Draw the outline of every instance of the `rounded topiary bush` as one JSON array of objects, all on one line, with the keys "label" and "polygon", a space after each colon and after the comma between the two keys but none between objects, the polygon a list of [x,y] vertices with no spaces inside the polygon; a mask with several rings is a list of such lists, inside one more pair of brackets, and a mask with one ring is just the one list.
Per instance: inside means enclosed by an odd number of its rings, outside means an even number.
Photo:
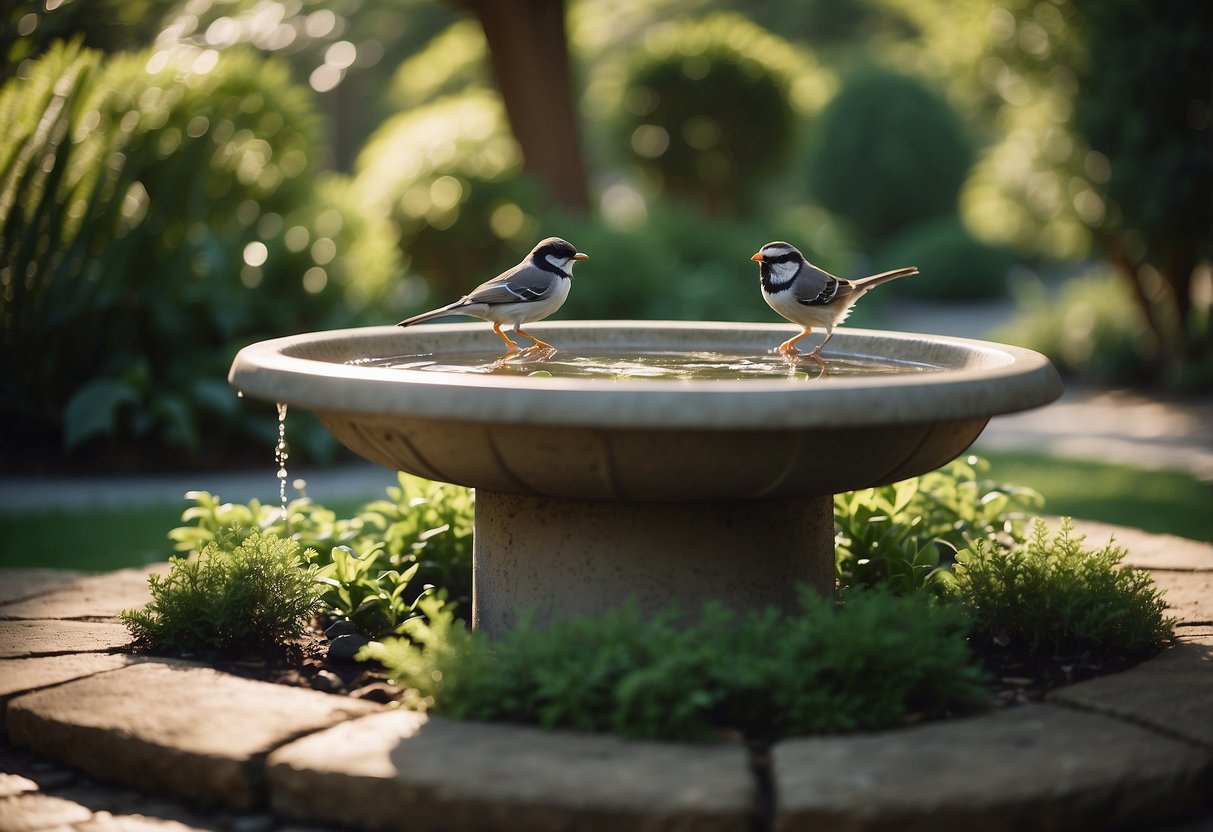
[{"label": "rounded topiary bush", "polygon": [[913,280],[899,281],[895,286],[896,291],[906,295],[945,301],[982,300],[1004,297],[1007,293],[1007,275],[1017,260],[1009,249],[981,242],[971,234],[958,216],[948,215],[916,224],[904,231],[883,248],[882,262],[917,265],[922,274]]},{"label": "rounded topiary bush", "polygon": [[538,214],[543,199],[540,187],[521,172],[521,154],[509,130],[500,101],[490,93],[478,92],[444,99],[387,120],[371,138],[358,160],[354,187],[374,214],[389,219],[415,287],[400,314],[433,304],[453,300],[518,259],[542,236]]},{"label": "rounded topiary bush", "polygon": [[700,22],[685,23],[659,29],[633,57],[624,82],[616,134],[626,157],[637,165],[653,188],[665,194],[701,203],[712,211],[734,212],[750,205],[760,185],[787,161],[798,119],[791,102],[789,77],[797,60],[791,47],[779,38],[736,15],[719,15]]},{"label": "rounded topiary bush", "polygon": [[870,245],[882,241],[916,223],[956,212],[959,192],[973,162],[975,154],[962,124],[945,99],[922,81],[907,75],[879,68],[867,68],[852,75],[820,113],[813,130],[806,161],[808,185],[812,196],[824,207],[850,222],[861,240]]}]

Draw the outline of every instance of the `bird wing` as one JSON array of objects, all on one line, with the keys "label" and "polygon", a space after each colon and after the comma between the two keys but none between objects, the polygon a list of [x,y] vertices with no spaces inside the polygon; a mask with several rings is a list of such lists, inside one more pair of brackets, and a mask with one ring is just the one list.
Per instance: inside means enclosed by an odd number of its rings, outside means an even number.
[{"label": "bird wing", "polygon": [[482,303],[490,305],[535,301],[544,299],[552,294],[559,279],[532,267],[525,266],[516,270],[512,270],[478,286],[461,301],[462,305]]},{"label": "bird wing", "polygon": [[808,306],[826,305],[850,293],[852,285],[849,281],[838,278],[806,262],[797,276],[793,289],[794,295],[798,303]]}]

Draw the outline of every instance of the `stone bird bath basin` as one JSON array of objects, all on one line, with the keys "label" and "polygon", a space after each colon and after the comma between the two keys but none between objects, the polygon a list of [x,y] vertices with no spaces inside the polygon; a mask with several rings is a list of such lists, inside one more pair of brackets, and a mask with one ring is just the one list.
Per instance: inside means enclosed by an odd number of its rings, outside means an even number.
[{"label": "stone bird bath basin", "polygon": [[[473,625],[492,632],[508,628],[529,608],[541,621],[618,605],[631,595],[646,612],[674,602],[689,612],[716,597],[739,608],[795,602],[796,585],[806,583],[828,593],[834,584],[832,494],[902,480],[935,469],[967,450],[992,416],[1042,406],[1061,395],[1060,379],[1046,358],[1028,350],[975,340],[845,329],[834,334],[829,359],[893,361],[895,372],[872,376],[820,375],[820,365],[802,358],[798,378],[679,380],[544,377],[430,371],[381,367],[381,358],[430,355],[437,360],[500,349],[496,337],[482,322],[401,329],[393,326],[311,333],[256,343],[238,352],[228,377],[231,384],[248,396],[310,410],[346,446],[377,465],[476,488]],[[762,357],[792,331],[787,325],[602,321],[536,325],[537,334],[560,348],[553,361],[589,352],[706,351]],[[547,365],[538,360],[522,370],[543,371]]]}]

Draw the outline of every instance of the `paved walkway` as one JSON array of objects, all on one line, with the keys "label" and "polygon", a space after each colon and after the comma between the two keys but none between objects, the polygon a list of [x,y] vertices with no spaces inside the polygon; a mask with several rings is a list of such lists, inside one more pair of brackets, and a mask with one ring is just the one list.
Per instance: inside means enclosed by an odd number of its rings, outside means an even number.
[{"label": "paved walkway", "polygon": [[689,746],[553,733],[520,727],[451,722],[346,697],[236,678],[197,663],[128,656],[129,634],[113,619],[117,611],[147,602],[146,577],[164,564],[88,577],[46,570],[0,571],[0,831],[71,830],[82,832],[217,830],[260,832],[349,828],[420,830],[537,830],[1048,829],[1213,830],[1213,545],[1084,522],[1093,543],[1114,532],[1136,566],[1150,569],[1180,621],[1178,644],[1130,671],[1056,690],[1046,701],[996,710],[986,715],[852,737],[822,737],[783,741],[760,759],[742,745]]}]

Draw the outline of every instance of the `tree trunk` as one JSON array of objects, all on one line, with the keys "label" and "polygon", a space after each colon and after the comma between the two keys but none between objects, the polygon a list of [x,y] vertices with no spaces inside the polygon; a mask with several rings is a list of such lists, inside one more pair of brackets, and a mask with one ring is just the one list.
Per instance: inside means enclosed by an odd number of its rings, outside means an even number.
[{"label": "tree trunk", "polygon": [[557,203],[567,207],[585,210],[589,205],[587,175],[578,139],[564,18],[564,0],[462,0],[462,4],[477,16],[485,33],[497,82],[513,132],[522,149],[525,169],[540,180]]}]

